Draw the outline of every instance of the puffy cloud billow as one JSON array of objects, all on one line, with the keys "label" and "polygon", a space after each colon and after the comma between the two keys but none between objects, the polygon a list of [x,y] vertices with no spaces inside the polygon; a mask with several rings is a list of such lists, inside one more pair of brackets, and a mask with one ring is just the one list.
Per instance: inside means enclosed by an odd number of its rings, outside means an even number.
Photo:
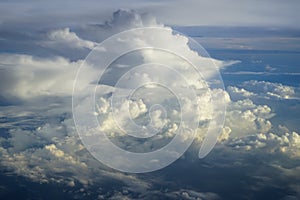
[{"label": "puffy cloud billow", "polygon": [[1,97],[10,101],[15,98],[24,99],[46,96],[50,96],[71,95],[73,80],[80,65],[83,62],[80,60],[72,62],[68,59],[62,57],[48,58],[40,58],[28,55],[14,54],[0,54],[1,70],[2,72],[0,76],[1,86]]},{"label": "puffy cloud billow", "polygon": [[69,49],[73,48],[82,49],[84,48],[89,49],[93,49],[97,44],[94,42],[86,40],[79,38],[75,32],[70,31],[70,29],[68,28],[63,28],[65,29],[61,29],[50,31],[47,35],[49,40],[41,44],[47,46],[57,49],[58,48],[69,48]]},{"label": "puffy cloud billow", "polygon": [[242,87],[243,87],[247,90],[254,91],[260,95],[262,97],[269,98],[288,99],[295,98],[295,88],[291,86],[287,86],[280,83],[273,83],[265,81],[261,81],[251,80],[253,81],[248,81],[243,83]]}]

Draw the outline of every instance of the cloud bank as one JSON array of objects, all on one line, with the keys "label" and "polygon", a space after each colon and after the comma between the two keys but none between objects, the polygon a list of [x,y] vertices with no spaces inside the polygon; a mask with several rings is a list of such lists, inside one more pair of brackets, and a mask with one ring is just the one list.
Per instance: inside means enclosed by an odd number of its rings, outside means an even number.
[{"label": "cloud bank", "polygon": [[[2,106],[0,114],[2,133],[0,139],[1,166],[14,173],[28,178],[33,181],[44,183],[57,183],[65,185],[74,193],[84,195],[91,193],[95,185],[101,188],[113,179],[121,184],[119,191],[96,190],[99,199],[111,198],[148,199],[152,196],[187,199],[218,199],[219,195],[199,188],[191,189],[171,189],[163,191],[155,188],[156,180],[146,179],[142,176],[120,173],[112,170],[98,163],[88,152],[82,144],[76,133],[72,117],[70,100],[74,78],[78,69],[82,63],[82,59],[73,60],[60,56],[41,57],[21,54],[0,54],[1,71],[0,80],[1,100],[3,104],[17,100],[13,105]],[[237,86],[229,86],[227,92],[216,89],[209,91],[202,82],[195,78],[195,74],[185,71],[186,63],[181,63],[174,56],[150,51],[143,51],[135,54],[128,55],[130,59],[122,58],[106,71],[108,75],[112,72],[118,78],[117,71],[122,70],[129,70],[128,66],[145,61],[167,62],[171,65],[176,64],[183,68],[184,75],[190,77],[189,82],[198,92],[197,99],[200,103],[198,107],[191,111],[196,112],[201,125],[197,130],[197,150],[204,137],[207,129],[206,122],[211,119],[210,97],[209,93],[224,98],[228,108],[224,127],[214,154],[205,161],[208,166],[224,166],[223,159],[228,159],[232,166],[239,166],[254,158],[252,154],[258,160],[262,161],[267,157],[271,160],[263,165],[275,170],[276,174],[271,174],[268,178],[280,174],[279,182],[293,182],[286,185],[299,197],[300,191],[296,184],[299,179],[299,168],[292,161],[299,161],[299,133],[281,125],[278,131],[273,130],[280,125],[271,122],[277,111],[270,105],[257,101],[261,99],[279,99],[283,101],[296,97],[295,88],[281,84],[261,81],[249,81]],[[115,126],[110,110],[111,93],[117,89],[126,90],[132,86],[152,80],[160,70],[157,65],[147,74],[147,70],[134,71],[126,77],[126,85],[116,88],[109,79],[100,80],[101,89],[97,92],[97,104],[95,114],[100,122],[102,129],[106,131],[114,142],[125,149],[140,152],[152,150],[163,146],[171,139],[178,128],[178,124],[170,121],[178,118],[178,111],[174,109],[167,110],[169,120],[164,114],[163,110],[153,109],[149,119],[145,114],[151,110],[148,102],[143,100],[141,94],[137,93],[136,99],[120,104],[118,108],[122,111],[122,106],[129,105],[131,117],[138,123],[152,120],[153,127],[163,130],[161,135],[151,141],[142,143],[128,138],[124,138],[123,132]],[[95,30],[92,34],[61,27],[48,31],[42,43],[37,43],[50,51],[59,47],[67,50],[76,52],[83,49],[90,49],[103,40],[106,35],[119,32],[128,27],[133,28],[144,26],[163,26],[147,15],[140,15],[132,11],[122,10],[115,13],[113,18],[100,26],[89,26],[88,32]],[[201,60],[204,66],[207,60],[194,53],[187,45],[187,38],[172,34],[172,29],[169,29],[173,44],[169,44],[163,39],[156,42],[186,51],[197,61]],[[152,85],[147,88],[160,94],[155,96],[149,93],[148,98],[159,103],[164,102],[173,105],[176,109],[176,101],[171,98],[172,94],[165,91],[163,93]],[[192,155],[196,155],[194,146],[181,159],[194,166],[196,161],[187,159]],[[261,179],[263,183],[267,183],[264,172],[258,171],[247,173]],[[167,82],[176,84],[183,83],[171,77],[167,70],[163,75]],[[220,68],[225,66],[229,62],[211,59]],[[87,79],[82,79],[84,85],[89,84],[94,85],[98,81]],[[96,74],[91,65],[86,78]],[[191,110],[192,102],[186,102],[187,109]],[[133,42],[142,42],[138,35]],[[123,112],[120,112],[119,118],[124,119]]]}]

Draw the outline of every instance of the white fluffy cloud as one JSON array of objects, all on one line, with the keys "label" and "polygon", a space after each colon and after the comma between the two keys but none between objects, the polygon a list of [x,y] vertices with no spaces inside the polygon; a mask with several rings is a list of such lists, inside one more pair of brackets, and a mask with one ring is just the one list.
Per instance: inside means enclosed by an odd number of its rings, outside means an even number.
[{"label": "white fluffy cloud", "polygon": [[[0,78],[0,89],[2,98],[13,101],[14,98],[28,99],[37,97],[50,96],[70,96],[72,93],[73,82],[76,76],[76,73],[79,67],[82,63],[82,60],[75,61],[73,62],[63,57],[43,58],[34,57],[29,55],[11,54],[0,54],[1,72]],[[89,72],[93,74],[93,71]]]},{"label": "white fluffy cloud", "polygon": [[275,115],[272,112],[271,108],[266,105],[256,105],[249,99],[242,99],[244,100],[239,100],[235,102],[231,102],[227,108],[226,121],[225,125],[230,127],[233,136],[244,136],[253,134],[264,133],[268,132],[271,129],[272,125],[269,119]]},{"label": "white fluffy cloud", "polygon": [[[2,124],[2,128],[8,129],[9,138],[1,138],[1,165],[17,173],[39,182],[60,182],[72,186],[78,183],[88,185],[101,180],[94,178],[94,173],[105,174],[110,177],[117,175],[107,172],[105,167],[101,166],[89,155],[77,136],[71,117],[71,102],[66,103],[67,99],[72,93],[73,82],[77,71],[83,61],[81,60],[74,61],[61,57],[41,58],[28,55],[12,54],[0,54],[1,69],[0,82],[1,97],[8,101],[15,99],[27,100],[25,104],[1,110],[1,116],[5,116],[11,120]],[[164,135],[157,138],[157,148],[173,137],[178,128],[179,123],[170,121],[179,119],[180,113],[175,109],[164,110],[159,107],[151,107],[149,101],[168,104],[174,106],[176,102],[170,92],[163,91],[153,95],[149,94],[149,99],[138,98],[124,103],[129,106],[131,115],[137,123],[143,123],[147,119],[152,122],[154,128],[159,129]],[[210,120],[212,116],[210,106],[210,95],[225,97],[229,100],[227,93],[218,89],[214,89],[205,92],[205,85],[195,73],[189,71],[187,62],[182,62],[178,57],[161,52],[149,51],[140,51],[138,56],[142,56],[142,62],[163,62],[171,66],[176,65],[178,70],[185,76],[190,76],[189,83],[196,91],[199,108],[191,107],[195,104],[188,99],[184,99],[185,103],[184,108],[192,111],[196,111],[200,121]],[[149,26],[164,27],[152,18],[146,15],[138,15],[135,11],[120,10],[114,14],[113,19],[107,22],[105,26],[98,29],[99,32],[111,34],[129,28]],[[196,62],[206,66],[212,62],[218,67],[223,67],[234,62],[225,62],[200,56],[189,48],[187,38],[172,33],[172,28],[166,28],[169,34],[158,37],[156,43],[160,43],[165,47],[182,51]],[[43,45],[51,47],[74,48],[84,48],[91,49],[97,43],[82,39],[75,33],[66,28],[54,30],[48,33],[48,39]],[[103,85],[101,92],[103,96],[99,95],[96,115],[100,119],[102,129],[116,136],[121,133],[116,127],[110,112],[110,94],[115,88]],[[129,76],[129,85],[126,89],[149,80],[154,81],[159,74],[165,79],[166,83],[171,84],[174,88],[179,87],[183,80],[179,80],[180,76],[175,76],[166,69],[162,74],[158,66],[151,70],[137,71]],[[137,35],[135,39],[127,38],[126,45],[143,42],[152,44],[151,38],[144,35]],[[151,142],[139,146],[133,141],[125,141],[125,147],[136,147],[141,150],[154,149]],[[124,175],[123,180],[127,185],[132,184],[134,177]],[[81,79],[85,82],[81,85],[95,84],[96,79]],[[95,71],[92,67],[87,71],[86,77],[94,77]],[[224,130],[223,139],[228,137],[229,129]],[[155,91],[155,87],[149,85],[149,90]],[[100,170],[91,170],[92,166],[96,166]],[[62,173],[70,173],[70,176],[64,177]],[[212,76],[212,72],[208,70],[207,75]],[[122,111],[118,117],[122,118]],[[168,114],[166,119],[165,110]]]},{"label": "white fluffy cloud", "polygon": [[[1,166],[38,182],[58,182],[73,186],[78,184],[89,185],[102,180],[94,177],[95,173],[100,175],[122,180],[124,184],[136,188],[133,182],[143,183],[141,188],[147,188],[149,184],[130,176],[124,175],[120,178],[105,167],[96,162],[88,153],[78,138],[71,117],[71,102],[66,103],[72,92],[73,82],[77,71],[83,60],[71,61],[62,57],[41,58],[28,55],[12,54],[1,54],[0,59],[2,71],[0,81],[1,97],[8,101],[15,99],[26,100],[26,104],[19,105],[1,110],[1,116],[6,116],[11,121],[1,124],[3,128],[8,129],[8,138],[1,138]],[[189,71],[187,62],[181,62],[175,56],[149,50],[138,53],[144,62],[163,62],[172,65],[176,64],[178,70],[186,76],[190,76],[189,84],[198,90],[197,99],[201,103],[199,108],[190,111],[196,111],[199,116],[198,120],[211,120],[211,109],[206,105],[210,103],[209,92],[217,96],[228,94],[217,89],[205,92],[205,86],[197,76]],[[130,114],[137,122],[144,123],[146,113],[152,111],[148,118],[152,123],[154,128],[161,129],[164,134],[157,146],[162,144],[173,136],[178,127],[177,123],[172,123],[164,115],[164,110],[152,106],[142,98],[137,99],[126,102],[130,109]],[[133,11],[120,10],[114,14],[114,18],[98,31],[111,34],[129,28],[155,25],[161,27],[154,19],[146,15],[139,15]],[[185,52],[195,61],[205,66],[213,62],[220,68],[230,63],[200,56],[189,48],[187,38],[172,33],[172,28],[166,28],[169,33],[161,38],[158,35],[156,43],[160,43],[164,46]],[[96,43],[82,39],[75,33],[66,28],[49,32],[48,39],[43,45],[60,46],[70,48],[93,48]],[[117,135],[120,131],[116,129],[110,114],[110,98],[109,93],[115,90],[115,88],[102,85],[101,92],[103,96],[99,95],[99,102],[96,115],[101,119],[101,128]],[[173,88],[180,87],[179,75],[171,77],[172,73],[167,70],[162,74],[158,66],[148,71],[136,71],[128,82],[134,86],[138,83],[143,83],[149,78],[153,81],[160,74],[168,84],[173,84]],[[174,96],[169,99],[171,93],[164,92],[153,95],[149,95],[155,103],[170,103],[175,105]],[[95,84],[98,77],[95,77],[95,70],[91,67],[85,74],[88,78],[80,80],[82,85]],[[127,38],[126,45],[143,42],[152,44],[151,38],[144,35],[137,35],[135,39]],[[168,117],[177,119],[180,114],[176,109],[168,109]],[[185,109],[193,109],[191,100],[185,99]],[[137,147],[144,150],[153,148],[149,142],[146,147],[141,145]],[[136,147],[134,142],[125,141],[125,145]],[[212,76],[212,72],[208,70],[207,75]],[[145,88],[154,91],[155,87]],[[64,172],[71,176],[63,176]],[[118,117],[122,118],[122,111]],[[127,90],[130,86],[122,88]],[[92,75],[93,79],[89,79]],[[184,91],[182,87],[180,91]]]},{"label": "white fluffy cloud", "polygon": [[[83,186],[88,188],[96,183],[100,183],[106,179],[118,180],[123,184],[130,188],[140,188],[139,191],[142,192],[152,184],[138,179],[134,176],[114,172],[103,166],[90,155],[80,141],[77,135],[74,127],[72,118],[66,116],[60,121],[55,120],[49,123],[44,121],[39,117],[45,117],[50,121],[51,118],[56,118],[63,115],[69,109],[60,110],[48,108],[41,105],[36,105],[35,115],[35,119],[27,119],[19,125],[21,127],[27,124],[32,123],[39,119],[40,120],[38,124],[30,126],[30,130],[22,129],[17,129],[13,124],[7,124],[1,127],[9,128],[9,137],[7,139],[0,137],[0,144],[1,166],[8,170],[28,178],[36,182],[46,183],[53,182],[63,184],[72,187],[78,187]],[[65,106],[64,103],[59,106]]]},{"label": "white fluffy cloud", "polygon": [[295,98],[295,88],[291,86],[287,86],[280,83],[274,83],[265,81],[261,81],[251,80],[253,81],[248,81],[243,83],[242,86],[243,87],[251,92],[255,92],[256,93],[260,96],[266,98],[271,98],[286,99]]},{"label": "white fluffy cloud", "polygon": [[297,98],[296,96],[295,87],[291,86],[284,85],[280,83],[275,83],[264,81],[250,80],[252,81],[247,81],[243,83],[238,87],[234,86],[230,86],[226,89],[230,94],[231,97],[235,99],[253,98],[257,98],[276,99],[292,99]]},{"label": "white fluffy cloud", "polygon": [[228,86],[227,90],[230,95],[231,98],[240,100],[243,99],[255,96],[256,94],[252,92],[248,91],[247,90],[243,88],[239,88],[234,86]]},{"label": "white fluffy cloud", "polygon": [[76,48],[80,49],[84,48],[89,49],[93,49],[97,44],[97,43],[90,41],[82,39],[79,37],[78,37],[76,33],[69,30],[71,29],[67,28],[63,28],[65,29],[61,29],[50,31],[47,36],[48,36],[49,41],[43,42],[42,45],[45,45],[54,48],[64,48],[62,49],[71,48],[69,49]]},{"label": "white fluffy cloud", "polygon": [[259,149],[263,150],[266,154],[278,154],[280,153],[285,155],[292,159],[299,159],[300,155],[300,136],[298,133],[294,132],[288,133],[288,132],[280,135],[269,132],[270,133],[262,133],[245,137],[239,139],[235,139],[229,143],[229,145],[237,149],[242,149],[247,151]]}]

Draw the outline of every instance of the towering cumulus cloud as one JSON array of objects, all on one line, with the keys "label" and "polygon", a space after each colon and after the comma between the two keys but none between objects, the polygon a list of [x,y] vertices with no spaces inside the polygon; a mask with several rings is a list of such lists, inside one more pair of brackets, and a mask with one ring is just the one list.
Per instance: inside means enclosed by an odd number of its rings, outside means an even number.
[{"label": "towering cumulus cloud", "polygon": [[[224,119],[226,101],[228,96],[223,87],[223,83],[218,70],[229,63],[210,58],[205,50],[194,41],[178,33],[170,28],[158,24],[152,19],[152,24],[144,23],[142,18],[134,13],[130,14],[123,11],[118,11],[111,22],[107,23],[107,27],[118,30],[123,27],[118,24],[125,24],[136,28],[116,34],[105,40],[89,54],[79,72],[74,85],[73,111],[76,125],[83,142],[96,158],[114,168],[128,172],[146,172],[156,170],[166,166],[181,156],[192,142],[199,125],[207,126],[207,134],[199,154],[200,158],[206,156],[216,143],[218,134],[222,131]],[[124,134],[144,138],[160,134],[160,140],[165,140],[165,133],[172,138],[165,148],[154,149],[155,145],[150,145],[155,151],[140,154],[121,151],[105,137],[106,134],[111,135],[116,139],[118,135],[123,136]],[[97,97],[106,105],[110,104],[108,108],[109,112],[101,113],[102,107],[98,113],[93,106],[95,89],[100,93]],[[116,142],[126,141],[125,148],[137,148],[136,138],[122,138]],[[96,70],[99,72],[87,77],[88,71]],[[86,85],[79,84],[88,78],[91,82]],[[98,144],[96,138],[103,138]],[[128,164],[124,165],[125,159],[129,160]],[[130,22],[123,23],[125,18]],[[105,93],[108,86],[112,87]],[[95,114],[100,120],[96,121]],[[109,127],[108,131],[102,127]],[[134,106],[139,103],[143,106]],[[98,126],[102,129],[100,134]],[[143,167],[138,163],[144,163]],[[87,133],[86,129],[92,131]],[[124,162],[119,161],[124,158]]]},{"label": "towering cumulus cloud", "polygon": [[[15,54],[1,55],[1,94],[2,104],[14,103],[13,107],[4,107],[1,112],[1,116],[10,119],[1,125],[7,132],[10,138],[1,138],[1,142],[8,144],[1,147],[2,165],[36,181],[47,182],[52,181],[65,182],[71,185],[78,183],[88,185],[98,181],[96,177],[92,179],[95,168],[91,170],[93,166],[98,165],[93,158],[87,152],[79,139],[74,127],[71,116],[71,99],[73,83],[76,73],[83,62],[86,66],[85,71],[76,82],[80,85],[87,87],[97,85],[98,75],[98,67],[82,59],[72,61],[67,58],[57,56],[43,57]],[[203,77],[199,76],[189,63],[176,55],[169,52],[148,49],[141,51],[135,51],[118,59],[106,69],[98,83],[95,114],[99,120],[101,129],[107,133],[115,143],[126,149],[139,152],[145,152],[165,145],[174,135],[180,125],[180,115],[179,104],[174,92],[150,83],[162,79],[165,85],[183,92],[187,86],[193,89],[196,101],[194,102],[187,98],[182,96],[186,119],[191,119],[204,122],[212,118],[210,95],[229,96],[219,88],[208,88]],[[131,28],[152,27],[163,27],[165,31],[156,35],[150,35],[146,32],[136,32],[136,37],[124,37],[121,43],[111,45],[113,55],[122,45],[126,48],[136,45],[157,45],[180,52],[193,62],[205,67],[212,64],[219,69],[229,63],[202,56],[190,49],[187,38],[176,33],[170,28],[156,22],[154,18],[147,15],[140,15],[133,11],[127,10],[119,10],[113,14],[113,18],[102,25],[89,25],[82,29],[78,28],[76,33],[68,28],[49,30],[44,42],[38,42],[51,51],[60,46],[75,52],[79,49],[84,48],[90,49],[102,41],[105,37]],[[123,137],[124,133],[116,126],[114,117],[111,113],[111,92],[118,90],[122,92],[145,83],[148,83],[141,90],[137,90],[133,99],[116,105],[118,121],[123,128],[132,129],[131,125],[126,121],[128,116],[121,110],[129,106],[129,114],[137,124],[147,124],[151,121],[152,132],[159,130],[160,134],[151,141],[142,142]],[[207,78],[215,77],[213,69],[200,72]],[[158,63],[150,66],[132,68],[143,63]],[[73,175],[65,177],[61,175],[64,171]],[[162,109],[158,104],[171,106]],[[103,174],[103,167],[96,173]],[[98,51],[107,52],[105,48]],[[149,93],[143,93],[144,88]],[[182,135],[183,139],[189,135]],[[108,177],[111,173],[105,172]],[[116,179],[119,175],[113,175]],[[193,116],[189,115],[194,112]]]}]

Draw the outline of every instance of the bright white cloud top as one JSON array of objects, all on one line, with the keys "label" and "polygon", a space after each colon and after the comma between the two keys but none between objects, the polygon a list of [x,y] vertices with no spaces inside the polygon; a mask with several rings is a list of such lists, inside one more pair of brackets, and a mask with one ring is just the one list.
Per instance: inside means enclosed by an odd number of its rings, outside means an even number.
[{"label": "bright white cloud top", "polygon": [[[204,125],[208,120],[207,136],[200,151],[200,157],[206,156],[217,142],[217,137],[221,132],[224,120],[225,110],[225,93],[222,80],[218,71],[220,67],[224,66],[222,62],[210,58],[202,47],[195,42],[175,32],[170,28],[153,24],[152,27],[143,27],[119,33],[105,40],[90,53],[78,72],[74,86],[73,101],[73,112],[77,129],[82,140],[89,151],[99,160],[116,169],[127,172],[144,172],[153,171],[165,167],[180,157],[192,143],[200,123]],[[139,138],[149,138],[160,133],[162,137],[173,135],[173,139],[165,146],[150,152],[139,153],[122,150],[108,139],[106,134],[111,135],[122,135],[125,134]],[[103,107],[95,110],[99,91],[102,103],[110,105],[102,113]],[[105,93],[107,85],[103,87],[101,83],[102,75],[109,81],[108,85],[112,86],[110,94]],[[121,57],[126,60],[120,72],[120,65],[114,66],[114,63]],[[103,130],[107,123],[112,130]],[[91,81],[85,85],[81,84],[87,80]],[[91,70],[99,72],[91,74]],[[125,57],[132,53],[129,59]],[[132,23],[135,27],[138,23]],[[101,119],[98,122],[96,116]]]}]

